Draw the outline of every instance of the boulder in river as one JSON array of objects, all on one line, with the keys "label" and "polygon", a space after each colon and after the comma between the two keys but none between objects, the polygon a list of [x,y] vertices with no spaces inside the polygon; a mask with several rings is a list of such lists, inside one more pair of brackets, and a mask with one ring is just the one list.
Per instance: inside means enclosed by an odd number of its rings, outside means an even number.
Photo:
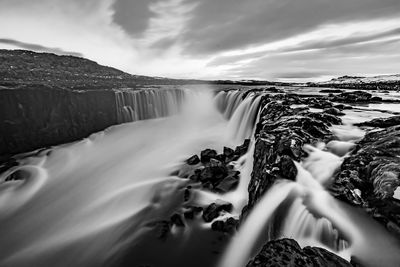
[{"label": "boulder in river", "polygon": [[372,97],[373,96],[369,93],[364,91],[361,91],[357,90],[359,91],[344,92],[338,95],[336,95],[333,97],[333,101],[349,103],[364,102],[370,102]]},{"label": "boulder in river", "polygon": [[204,209],[203,214],[202,216],[205,222],[210,222],[216,218],[219,217],[220,213],[224,211],[225,212],[231,212],[233,207],[231,203],[225,201],[219,200],[217,200],[215,204],[214,202]]}]

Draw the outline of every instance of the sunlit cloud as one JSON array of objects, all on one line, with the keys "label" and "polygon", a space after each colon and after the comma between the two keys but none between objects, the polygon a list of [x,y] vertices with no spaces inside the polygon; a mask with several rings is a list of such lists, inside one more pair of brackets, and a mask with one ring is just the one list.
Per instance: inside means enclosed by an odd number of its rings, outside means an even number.
[{"label": "sunlit cloud", "polygon": [[134,74],[180,78],[225,79],[260,79],[289,80],[322,79],[344,74],[394,73],[400,68],[396,46],[400,37],[400,2],[392,0],[340,0],[329,2],[314,0],[299,0],[295,2],[287,0],[255,0],[251,1],[227,0],[77,0],[64,1],[58,0],[0,0],[0,39],[10,41],[0,42],[0,48],[28,48],[63,54],[80,54],[101,64],[115,67]]}]

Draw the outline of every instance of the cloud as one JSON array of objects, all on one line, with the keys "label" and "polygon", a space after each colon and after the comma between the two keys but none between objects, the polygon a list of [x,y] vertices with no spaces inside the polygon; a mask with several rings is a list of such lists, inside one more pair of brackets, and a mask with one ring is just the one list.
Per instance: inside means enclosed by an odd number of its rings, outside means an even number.
[{"label": "cloud", "polygon": [[347,22],[353,22],[372,19],[398,17],[400,13],[400,2],[396,0],[338,0],[332,1],[310,0],[254,0],[250,1],[234,0],[202,0],[193,12],[193,17],[186,32],[182,37],[186,43],[186,52],[190,54],[206,54],[247,47],[274,41],[313,30],[322,25]]},{"label": "cloud", "polygon": [[1,43],[18,47],[24,49],[30,50],[38,52],[45,52],[52,53],[60,55],[70,55],[78,57],[83,57],[82,53],[65,51],[63,49],[59,48],[53,48],[40,45],[36,44],[21,42],[16,40],[10,39],[4,39],[0,38],[0,43]]},{"label": "cloud", "polygon": [[109,65],[134,74],[183,78],[222,79],[228,78],[239,79],[255,78],[264,79],[305,79],[314,75],[319,78],[329,75],[381,72],[393,72],[399,68],[396,38],[400,36],[400,1],[396,0],[250,0],[97,0],[0,0],[0,25],[2,25],[0,47],[18,47],[40,51],[52,51],[56,53],[76,53],[105,65]]},{"label": "cloud", "polygon": [[283,53],[271,54],[245,64],[234,66],[226,70],[226,74],[233,78],[238,77],[249,77],[257,79],[289,80],[296,81],[324,80],[336,76],[342,76],[347,74],[358,75],[390,74],[394,73],[400,69],[400,51],[397,52],[396,47],[400,47],[400,38],[396,39],[363,43],[328,48],[324,50],[306,50],[288,53]]}]

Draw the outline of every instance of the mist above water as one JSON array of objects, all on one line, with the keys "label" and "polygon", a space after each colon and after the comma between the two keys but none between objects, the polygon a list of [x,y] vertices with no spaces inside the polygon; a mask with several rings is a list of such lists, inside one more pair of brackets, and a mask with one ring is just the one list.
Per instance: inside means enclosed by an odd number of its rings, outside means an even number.
[{"label": "mist above water", "polygon": [[[0,266],[106,266],[123,251],[141,242],[141,238],[148,230],[148,223],[164,219],[182,205],[184,190],[190,181],[170,175],[182,166],[184,160],[206,148],[212,148],[221,151],[223,146],[234,147],[241,144],[245,138],[252,138],[259,111],[261,97],[238,90],[222,91],[216,94],[207,88],[198,88],[190,90],[174,90],[158,92],[116,91],[117,114],[120,122],[131,122],[109,128],[78,142],[58,146],[20,160],[20,165],[0,175]],[[303,246],[309,245],[323,247],[347,259],[353,254],[366,266],[393,266],[400,261],[398,243],[378,224],[358,210],[341,203],[329,195],[324,189],[331,181],[334,172],[364,132],[353,126],[351,120],[343,126],[336,126],[331,129],[340,139],[317,148],[310,146],[304,147],[310,156],[295,164],[299,173],[295,182],[279,181],[263,196],[230,242],[218,265],[222,267],[244,266],[252,255],[258,250],[257,244],[264,243],[270,238],[290,237],[295,239]],[[231,202],[234,206],[232,213],[223,215],[238,218],[248,199],[247,189],[253,166],[254,143],[252,139],[248,153],[235,162],[235,166],[241,173],[239,186],[232,192],[220,195],[194,187],[194,203],[205,206],[219,199]],[[184,230],[172,229],[178,252],[197,242],[200,235],[192,229],[196,227],[207,231],[211,223],[195,225],[186,223],[188,227]],[[277,236],[266,235],[264,231],[277,213],[282,214]]]}]

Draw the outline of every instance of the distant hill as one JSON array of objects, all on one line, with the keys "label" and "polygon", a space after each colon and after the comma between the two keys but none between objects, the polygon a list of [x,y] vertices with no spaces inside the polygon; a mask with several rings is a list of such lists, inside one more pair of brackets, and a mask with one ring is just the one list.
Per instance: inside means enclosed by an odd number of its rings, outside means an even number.
[{"label": "distant hill", "polygon": [[0,87],[15,88],[27,87],[32,88],[47,86],[61,88],[71,90],[89,90],[119,88],[133,88],[145,85],[150,85],[215,84],[254,85],[291,85],[288,83],[272,82],[268,81],[250,80],[235,81],[227,80],[217,80],[213,81],[192,79],[174,79],[134,75],[129,74],[114,68],[100,65],[93,61],[79,57],[63,55],[57,55],[49,53],[40,53],[24,50],[4,50],[0,49]]},{"label": "distant hill", "polygon": [[100,65],[93,61],[83,58],[72,56],[62,56],[49,53],[40,53],[24,50],[0,50],[0,86],[11,88],[17,88],[23,86],[45,85],[51,87],[57,87],[66,89],[79,90],[79,89],[90,90],[110,88],[133,88],[140,85],[157,84],[180,84],[194,81],[188,80],[182,80],[143,76],[129,74],[114,68]]},{"label": "distant hill", "polygon": [[378,90],[380,89],[391,90],[395,89],[396,90],[400,89],[400,74],[393,75],[382,75],[369,77],[351,76],[344,76],[332,79],[329,81],[314,83],[308,83],[312,86],[325,87],[336,87],[353,89],[363,89]]}]

